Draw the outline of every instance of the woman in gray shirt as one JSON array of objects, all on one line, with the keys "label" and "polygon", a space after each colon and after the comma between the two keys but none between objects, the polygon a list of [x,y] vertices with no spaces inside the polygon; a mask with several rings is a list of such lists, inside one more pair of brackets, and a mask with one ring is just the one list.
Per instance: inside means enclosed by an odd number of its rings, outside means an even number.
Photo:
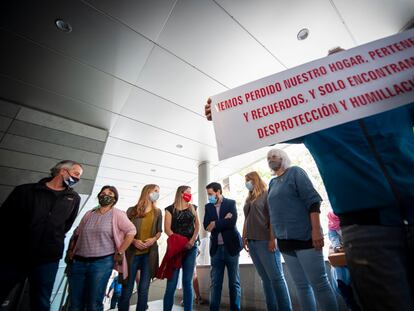
[{"label": "woman in gray shirt", "polygon": [[322,249],[324,244],[322,231],[319,218],[321,198],[304,170],[299,167],[290,165],[290,160],[285,151],[278,149],[271,149],[268,153],[267,157],[269,168],[277,175],[269,183],[268,199],[271,223],[273,232],[276,236],[279,249],[283,255],[286,265],[296,287],[301,311],[338,311],[336,298],[328,280]]},{"label": "woman in gray shirt", "polygon": [[292,311],[291,301],[285,279],[281,262],[281,255],[276,246],[274,237],[271,229],[266,185],[256,171],[248,173],[245,177],[246,181],[246,187],[249,191],[244,208],[244,212],[245,218],[243,230],[243,245],[245,250],[249,252],[258,273],[261,278],[266,300],[267,310]]}]

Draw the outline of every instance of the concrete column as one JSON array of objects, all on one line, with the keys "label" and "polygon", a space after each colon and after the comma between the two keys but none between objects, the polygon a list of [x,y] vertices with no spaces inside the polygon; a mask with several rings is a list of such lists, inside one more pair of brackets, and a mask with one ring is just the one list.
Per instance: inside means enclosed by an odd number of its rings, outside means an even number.
[{"label": "concrete column", "polygon": [[[202,224],[204,217],[205,211],[204,207],[207,202],[207,196],[205,187],[210,181],[210,163],[206,161],[199,163],[198,170],[198,210],[200,222]],[[207,237],[207,233],[204,229],[202,225],[201,224],[200,233],[200,239]]]}]

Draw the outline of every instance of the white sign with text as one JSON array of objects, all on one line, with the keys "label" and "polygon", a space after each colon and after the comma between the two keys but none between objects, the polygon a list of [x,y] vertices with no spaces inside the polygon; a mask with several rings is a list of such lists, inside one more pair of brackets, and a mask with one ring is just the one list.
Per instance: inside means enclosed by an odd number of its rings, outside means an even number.
[{"label": "white sign with text", "polygon": [[401,33],[316,60],[302,65],[252,82],[211,97],[212,101],[211,105],[219,158],[221,160],[276,143],[282,142],[360,118],[372,115],[414,102],[414,29]]}]

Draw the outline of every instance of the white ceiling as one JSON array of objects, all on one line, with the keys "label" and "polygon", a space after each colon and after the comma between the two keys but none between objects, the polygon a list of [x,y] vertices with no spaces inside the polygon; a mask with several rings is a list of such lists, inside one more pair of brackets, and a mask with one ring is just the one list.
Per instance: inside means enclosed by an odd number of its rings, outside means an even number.
[{"label": "white ceiling", "polygon": [[[110,131],[109,137],[99,170],[94,193],[104,184],[118,185],[122,199],[119,204],[122,209],[135,203],[142,186],[147,183],[160,184],[162,196],[160,206],[168,205],[177,186],[183,184],[196,186],[198,166],[202,161],[211,161],[211,179],[222,179],[264,156],[264,151],[260,150],[221,162],[217,160],[216,143],[212,125],[203,118],[203,106],[207,97],[225,90],[324,56],[329,48],[336,46],[348,48],[396,33],[414,17],[414,1],[410,0],[215,0],[146,0],[20,1],[10,1],[7,9],[1,11],[0,32],[2,44],[0,62],[0,97],[33,108],[46,111]],[[53,23],[58,17],[72,24],[73,30],[70,34],[59,31]],[[297,41],[296,36],[301,28],[308,28],[311,34],[305,41]]]}]

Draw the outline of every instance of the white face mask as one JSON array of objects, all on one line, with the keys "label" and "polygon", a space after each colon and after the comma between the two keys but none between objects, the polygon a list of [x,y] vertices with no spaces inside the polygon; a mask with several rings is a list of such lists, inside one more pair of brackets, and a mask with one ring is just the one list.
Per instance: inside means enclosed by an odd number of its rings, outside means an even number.
[{"label": "white face mask", "polygon": [[159,193],[157,192],[151,192],[149,195],[149,197],[150,201],[155,202],[159,199]]},{"label": "white face mask", "polygon": [[254,186],[252,182],[253,181],[247,181],[245,184],[245,185],[248,190],[249,191],[253,191],[254,187]]}]

